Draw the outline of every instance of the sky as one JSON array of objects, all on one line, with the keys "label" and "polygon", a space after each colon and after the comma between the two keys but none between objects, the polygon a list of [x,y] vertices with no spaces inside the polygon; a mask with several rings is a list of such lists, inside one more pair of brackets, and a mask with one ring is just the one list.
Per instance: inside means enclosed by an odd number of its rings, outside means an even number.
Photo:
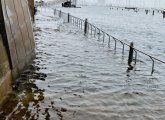
[{"label": "sky", "polygon": [[78,0],[79,5],[80,4],[84,4],[97,5],[99,3],[102,5],[112,5],[110,4],[117,6],[129,6],[144,7],[159,8],[164,8],[165,10],[165,0]]},{"label": "sky", "polygon": [[[165,0],[77,0],[78,4],[85,5],[110,5],[121,6],[125,6],[138,7],[147,8],[145,7],[154,8],[158,8],[165,9]],[[52,0],[43,0],[46,1],[54,1]]]}]

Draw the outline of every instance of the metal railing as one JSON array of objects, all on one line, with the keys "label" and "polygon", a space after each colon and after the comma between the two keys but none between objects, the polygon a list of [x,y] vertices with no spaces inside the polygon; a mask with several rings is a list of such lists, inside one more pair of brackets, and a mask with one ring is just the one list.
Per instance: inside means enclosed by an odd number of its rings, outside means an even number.
[{"label": "metal railing", "polygon": [[[64,17],[67,21],[67,22],[72,24],[78,28],[81,28],[79,29],[84,30],[84,35],[91,34],[89,35],[93,36],[99,40],[100,41],[101,39],[104,44],[106,38],[107,40],[108,38],[108,42],[107,44],[110,49],[111,45],[111,44],[113,40],[114,48],[115,52],[117,48],[117,44],[120,44],[122,47],[122,53],[123,55],[126,47],[130,48],[130,50],[132,50],[131,54],[130,56],[129,54],[128,61],[128,66],[129,64],[129,67],[134,60],[134,67],[137,63],[137,57],[138,53],[140,53],[146,56],[152,61],[151,74],[152,75],[153,75],[155,66],[155,61],[159,62],[165,65],[165,61],[163,61],[148,54],[142,51],[137,49],[138,48],[133,47],[133,45],[129,44],[126,43],[121,40],[118,39],[102,30],[94,25],[90,23],[89,23],[87,19],[84,20],[77,17],[73,16],[68,13],[63,12],[60,10],[54,9],[54,15],[58,15],[60,17]],[[130,57],[133,56],[134,53],[134,57]]]}]

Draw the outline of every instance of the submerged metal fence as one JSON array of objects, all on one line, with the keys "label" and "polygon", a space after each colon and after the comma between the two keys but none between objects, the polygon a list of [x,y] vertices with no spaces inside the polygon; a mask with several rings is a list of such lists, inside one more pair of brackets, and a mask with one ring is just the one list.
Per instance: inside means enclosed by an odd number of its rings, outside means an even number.
[{"label": "submerged metal fence", "polygon": [[[58,15],[60,17],[64,17],[67,22],[72,24],[78,28],[84,31],[84,35],[90,34],[89,35],[93,36],[99,40],[100,41],[101,39],[104,44],[106,38],[107,40],[108,38],[108,42],[107,44],[109,48],[112,47],[112,42],[114,45],[114,47],[115,52],[118,46],[116,45],[120,44],[122,47],[122,54],[124,54],[126,46],[127,47],[131,50],[129,50],[128,62],[129,68],[127,69],[131,69],[136,65],[137,61],[137,54],[140,53],[144,55],[149,58],[152,62],[151,71],[151,76],[154,73],[155,61],[159,62],[165,65],[165,61],[163,61],[148,54],[140,50],[136,49],[133,45],[133,43],[129,44],[126,43],[121,40],[120,40],[105,32],[99,28],[94,25],[90,23],[89,23],[87,19],[84,20],[77,17],[73,16],[68,13],[63,12],[60,10],[54,9],[54,15]],[[132,62],[134,62],[134,65],[131,65]]]}]

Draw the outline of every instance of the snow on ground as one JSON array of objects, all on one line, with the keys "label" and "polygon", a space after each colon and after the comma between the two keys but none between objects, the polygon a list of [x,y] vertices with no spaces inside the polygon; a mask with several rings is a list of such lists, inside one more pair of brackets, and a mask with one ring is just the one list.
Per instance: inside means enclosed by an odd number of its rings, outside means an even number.
[{"label": "snow on ground", "polygon": [[[151,65],[144,61],[138,61],[141,66],[137,67],[136,71],[127,72],[127,60],[128,56],[127,51],[123,56],[120,51],[115,51],[107,47],[107,45],[90,36],[84,36],[82,31],[60,19],[54,16],[52,10],[43,8],[36,16],[35,28],[41,29],[35,33],[36,37],[37,57],[41,59],[41,67],[47,67],[41,71],[47,74],[47,77],[45,81],[36,81],[37,86],[41,89],[44,89],[45,101],[40,105],[42,110],[47,105],[48,101],[54,101],[56,106],[63,107],[68,110],[62,114],[62,120],[108,120],[112,119],[119,120],[131,120],[133,119],[138,120],[155,119],[160,120],[165,118],[165,105],[165,97],[164,93],[165,89],[164,75],[162,66],[161,70],[156,71],[153,76],[150,76],[150,69]],[[115,36],[126,38],[126,34],[121,32],[127,32],[130,28],[124,27],[127,31],[123,31],[118,29],[113,33],[114,28],[119,28],[118,23],[112,24],[114,20],[112,17],[106,21],[103,21],[108,18],[102,14],[98,14],[97,19],[96,16],[97,11],[93,11],[94,19],[90,18],[91,13],[90,11],[88,16],[90,21],[107,30],[111,31],[112,34],[116,33]],[[53,108],[49,108],[49,118],[53,120],[59,117],[53,110]],[[88,15],[83,13],[85,10],[81,12],[78,8],[74,11],[74,15],[83,18]],[[138,32],[137,37],[135,36],[134,32],[128,33],[128,36],[133,38],[137,39],[140,32],[137,25]],[[118,14],[111,11],[108,11],[120,18]],[[121,21],[121,29],[123,29],[124,24]],[[39,112],[41,115],[39,119],[43,120],[42,113]],[[64,9],[67,11],[73,11],[73,9]],[[110,24],[105,24],[108,20]],[[129,20],[125,14],[126,20]],[[162,36],[164,34],[156,33]],[[148,29],[140,29],[144,31]],[[132,27],[130,31],[134,28]],[[160,38],[159,40],[163,42]]]}]

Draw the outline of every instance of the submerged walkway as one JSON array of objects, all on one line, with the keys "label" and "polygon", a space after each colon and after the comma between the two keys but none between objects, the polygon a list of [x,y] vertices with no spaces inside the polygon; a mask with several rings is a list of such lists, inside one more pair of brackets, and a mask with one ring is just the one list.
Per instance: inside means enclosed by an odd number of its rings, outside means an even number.
[{"label": "submerged walkway", "polygon": [[[91,37],[85,37],[81,31],[66,23],[61,19],[55,17],[49,12],[39,12],[36,17],[35,33],[37,57],[33,64],[29,68],[15,83],[12,88],[16,89],[12,95],[14,97],[6,103],[7,107],[4,106],[0,113],[0,118],[16,118],[21,119],[56,120],[107,120],[114,119],[112,120],[152,119],[163,119],[165,113],[164,109],[165,99],[163,84],[160,84],[159,78],[154,76],[146,76],[145,71],[133,71],[127,74],[127,56],[123,56],[117,52],[115,53],[102,43]],[[14,95],[19,93],[18,98]]]}]

